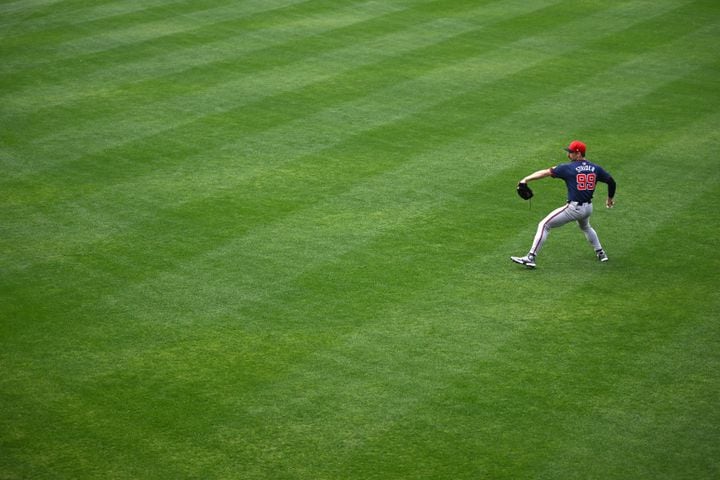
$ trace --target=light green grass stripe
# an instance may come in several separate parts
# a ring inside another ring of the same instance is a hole
[[[677,214],[677,210],[685,208],[692,202],[706,194],[706,189],[697,183],[691,169],[678,168],[678,164],[688,152],[698,150],[711,151],[720,147],[720,136],[715,127],[720,121],[720,115],[714,114],[697,115],[697,121],[678,129],[674,129],[665,134],[653,138],[654,146],[633,156],[630,165],[618,165],[617,170],[621,175],[627,173],[629,178],[625,193],[618,204],[624,209],[620,228],[630,233],[624,237],[628,247],[649,242],[670,224],[682,220],[683,216]],[[680,265],[687,261],[696,249],[695,245],[684,245],[676,250],[662,253],[668,260],[677,259]],[[649,188],[644,178],[638,178],[630,175],[640,167],[653,172],[653,189]],[[704,213],[707,222],[720,221],[720,215],[715,210]],[[707,161],[694,159],[694,164],[699,165],[701,169],[713,168]],[[693,193],[684,188],[678,190],[677,185],[694,185]],[[631,228],[635,225],[644,225],[641,231]],[[705,262],[714,260],[700,260]]]
[[[120,143],[128,143],[140,137],[146,137],[196,120],[204,115],[233,108],[318,81],[379,59],[369,53],[381,45],[376,39],[365,45],[366,55],[358,55],[358,45],[325,55],[313,61],[300,58],[297,63],[287,68],[276,69],[261,75],[244,75],[220,86],[207,88],[193,94],[176,97],[169,101],[129,106],[102,120],[107,123],[106,130],[97,131],[97,120],[91,120],[86,124],[77,125],[70,130],[61,130],[48,137],[36,139],[34,144],[47,147],[33,153],[33,157],[61,159],[66,156],[75,157],[84,153],[104,150]],[[47,104],[62,104],[69,94],[65,87],[53,88],[49,91],[30,90],[27,95],[13,96],[16,107],[10,107],[5,112],[21,112],[34,106],[40,108]],[[418,28],[395,36],[389,35],[385,40],[397,42],[409,49],[417,48],[413,41],[420,41],[419,45],[427,44],[421,38],[424,32]],[[17,163],[7,170],[18,174],[24,165],[28,166],[32,173],[37,172],[35,163],[29,163],[19,157]],[[372,11],[366,17],[350,15],[350,10],[341,16],[344,22],[355,22],[373,17]],[[82,150],[71,146],[69,150],[59,147],[63,140],[72,139],[71,145],[77,145],[77,136],[83,137]],[[445,37],[429,39],[435,43]],[[92,132],[93,136],[89,137],[81,132]],[[348,23],[333,25],[338,28]],[[82,87],[80,91],[93,91]],[[108,80],[103,78],[98,86]],[[323,29],[333,22],[326,22]],[[119,133],[124,139],[115,138]],[[102,89],[100,96],[107,90]],[[320,30],[311,33],[320,34]]]

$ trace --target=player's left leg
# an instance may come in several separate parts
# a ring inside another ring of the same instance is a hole
[[[579,227],[594,250],[599,260],[603,262],[607,261],[608,259],[601,244],[598,236],[595,230],[591,225],[589,221],[590,215],[593,209],[589,206],[587,215],[577,221]]]

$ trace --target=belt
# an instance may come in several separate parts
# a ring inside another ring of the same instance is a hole
[[[581,206],[585,204],[590,204],[593,202],[591,201],[582,202],[574,201],[568,201],[569,204],[574,204],[578,206]]]

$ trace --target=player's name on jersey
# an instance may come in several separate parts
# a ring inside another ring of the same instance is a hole
[[[591,165],[584,164],[576,167],[575,166],[575,170],[578,172],[588,172],[586,171],[594,172],[595,170],[595,166]]]

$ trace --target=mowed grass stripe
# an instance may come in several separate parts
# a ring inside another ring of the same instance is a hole
[[[257,104],[251,112],[258,125],[251,123],[247,128],[259,128],[276,117],[265,118],[282,98],[265,106],[259,104],[262,100],[284,94],[289,95],[307,86],[325,87],[337,94],[339,80],[346,81],[354,74],[362,74],[363,70],[388,57],[376,53],[384,41],[393,42],[396,55],[411,53],[429,44],[433,44],[456,34],[446,24],[434,22],[410,29],[365,43],[360,43],[322,55],[297,59],[292,65],[285,68],[244,74],[237,78],[237,74],[221,67],[218,76],[226,81],[215,87],[216,77],[211,83],[204,72],[182,73],[186,78],[171,79],[174,86],[163,89],[167,78],[149,80],[157,85],[133,84],[112,93],[112,101],[90,110],[94,100],[75,106],[65,106],[57,113],[47,110],[14,119],[30,130],[47,131],[59,126],[60,132],[39,141],[48,144],[48,150],[78,130],[87,130],[93,122],[120,123],[129,126],[146,121],[149,116],[159,125],[149,130],[150,134],[161,132],[165,137],[180,127],[197,130],[209,115],[209,120],[222,116],[239,115],[247,104]],[[84,128],[63,129],[62,122],[67,112],[86,112],[88,119]],[[148,87],[160,98],[150,105],[138,105]],[[224,127],[228,132],[237,132],[238,124],[243,125],[237,121]],[[98,135],[99,149],[105,147],[106,137]],[[327,100],[317,92],[316,97],[322,108]],[[187,116],[194,108],[198,110],[200,117]],[[391,76],[383,84],[391,83],[396,77]],[[149,125],[139,131],[147,134]],[[436,32],[436,36],[428,35],[429,30]],[[76,157],[75,152],[62,155]],[[129,109],[136,110],[130,118]],[[262,108],[268,109],[262,116]],[[218,120],[217,128],[223,128]],[[198,93],[198,84],[203,85]]]
[[[54,78],[46,85],[36,83],[25,92],[8,92],[5,99],[8,104],[7,113],[15,112],[14,119],[21,122],[27,114],[31,128],[33,120],[42,124],[42,115],[52,115],[54,110],[61,107],[66,115],[76,109],[88,116],[97,110],[98,115],[116,111],[122,112],[146,96],[152,95],[153,112],[164,112],[162,100],[182,94],[190,98],[200,89],[204,90],[246,71],[255,72],[264,68],[271,68],[288,62],[288,53],[279,48],[291,41],[295,43],[292,49],[292,62],[300,62],[303,57],[299,44],[301,39],[310,41],[307,52],[314,56],[318,55],[319,42],[310,38],[382,15],[388,9],[371,9],[363,16],[356,5],[353,9],[335,11],[332,16],[327,12],[316,13],[314,17],[308,12],[306,19],[308,25],[302,28],[296,25],[297,21],[293,16],[282,23],[278,18],[272,28],[259,34],[254,31],[236,35],[214,29],[214,39],[221,38],[208,46],[199,47],[194,41],[185,49],[185,42],[176,42],[161,50],[160,59],[156,49],[153,55],[142,57],[140,61],[124,61],[116,56],[108,56],[108,68],[97,67],[98,62],[83,62],[83,65],[93,65],[94,71],[84,73],[80,83],[75,75],[77,69],[63,69],[58,73],[69,72],[74,74],[65,81]],[[24,85],[28,82],[14,81],[14,85]],[[98,101],[107,104],[98,110]],[[218,100],[205,108],[215,108]],[[244,83],[236,78],[236,87]],[[311,22],[312,18],[318,18],[323,21]],[[236,94],[225,102],[231,103]]]
[[[253,80],[253,76],[242,78],[225,86],[225,89],[211,89],[198,98],[196,94],[186,97],[176,98],[173,102],[145,106],[129,104],[136,111],[131,113],[126,105],[94,107],[93,111],[101,118],[92,118],[78,133],[77,128],[42,139],[35,138],[36,145],[42,146],[32,156],[47,159],[54,165],[56,161],[66,158],[78,159],[80,169],[62,180],[71,180],[73,176],[87,170],[87,151],[107,149],[117,142],[125,145],[137,139],[136,135],[144,135],[146,140],[155,144],[170,139],[172,143],[166,147],[173,150],[173,159],[178,157],[178,142],[169,135],[174,127],[185,125],[187,130],[197,135],[197,129],[202,128],[208,109],[215,112],[234,107],[233,115],[240,114],[239,110],[245,102],[251,102],[278,92],[268,88],[287,75],[285,71],[277,71],[257,80]],[[209,139],[223,138],[221,128],[225,128],[230,138],[237,136],[239,124],[237,119],[224,123],[216,112],[207,120],[218,119],[218,125],[212,125],[215,130],[209,138],[202,138],[204,148]],[[30,174],[34,176],[40,166],[35,162],[29,164],[25,158],[18,158],[10,171],[17,175],[25,171],[22,167],[27,166]],[[107,153],[116,162],[109,162],[99,158],[93,163],[111,168],[117,164],[117,159],[123,159],[134,153],[114,150]],[[53,125],[43,125],[43,118],[48,119],[42,115],[28,120],[37,120],[35,127],[28,123],[27,127],[53,130]],[[95,132],[94,124],[105,122],[116,125],[103,132]],[[202,116],[187,118],[186,114],[192,107],[198,107]],[[304,81],[312,81],[314,72],[300,71]],[[83,138],[82,151],[78,150],[76,138],[79,134]],[[118,112],[117,118],[102,118],[110,112]],[[338,53],[353,58],[353,50]],[[343,65],[338,57],[333,55],[335,65]],[[143,123],[149,116],[155,127]],[[125,172],[132,171],[123,164],[119,171]],[[145,144],[137,146],[142,151],[148,150]],[[263,120],[266,112],[261,112],[257,120]],[[333,74],[320,72],[324,79]],[[283,85],[283,88],[292,88],[294,85]],[[97,146],[91,147],[92,142],[97,142]],[[253,125],[254,116],[248,125]],[[126,128],[117,128],[119,123]],[[63,113],[58,122],[65,118]],[[367,54],[361,58],[367,61]],[[116,139],[120,132],[122,138]],[[419,32],[414,32],[414,39]],[[146,137],[155,134],[151,139]],[[175,132],[181,135],[185,132]]]
[[[93,225],[99,225],[101,231],[103,226],[107,226],[115,231],[120,227],[117,224],[101,218],[85,217],[89,214],[84,210],[78,210],[77,206],[69,205],[60,205],[57,210],[67,210],[68,218],[76,217]],[[181,186],[176,184],[170,186],[167,191],[166,196],[173,194],[177,198],[177,193],[182,192],[189,191],[199,184],[204,185],[208,185],[208,183],[199,181],[198,175],[188,177],[193,180],[185,186]],[[96,205],[103,201],[102,197],[111,197],[114,203],[117,201],[118,195],[122,195],[122,191],[126,189],[132,189],[132,184],[121,185],[119,189],[111,195],[106,195],[105,191],[100,195],[93,195],[88,203]],[[278,176],[275,180],[269,179],[261,183],[265,185],[279,185],[288,184],[280,178],[293,171],[292,169],[282,168],[278,170]],[[253,175],[250,179],[246,178],[242,183],[236,183],[235,186],[239,189],[244,190],[248,188],[252,189]],[[471,94],[469,97],[462,97],[458,103],[474,102],[477,103],[478,97]],[[492,98],[498,95],[502,95],[502,87],[497,87],[497,94],[493,93],[493,90],[487,90],[487,98]],[[282,138],[286,137],[292,132],[292,128],[286,131],[284,129],[281,134],[277,136],[276,142],[280,142]],[[222,181],[219,186],[226,185],[226,178],[234,172],[222,172],[221,176]],[[321,168],[320,164],[316,165],[312,164],[310,168],[301,166],[301,169],[306,170],[308,175],[312,174],[312,170],[316,167]],[[143,207],[135,203],[132,208],[135,212],[135,217],[144,218],[139,213],[138,209]],[[500,123],[495,125],[495,130],[499,132],[505,131],[504,123]],[[555,109],[560,117],[562,112],[562,102],[558,102]],[[555,103],[553,102],[541,102],[538,108],[547,110],[546,103]],[[353,150],[345,145],[341,145],[337,151]],[[616,73],[612,71],[607,75],[611,79],[617,79]],[[258,143],[263,144],[273,144],[272,138]],[[573,97],[562,92],[557,97],[573,98]],[[451,103],[443,107],[447,109],[456,107],[457,105]],[[607,89],[619,92],[612,83]],[[157,178],[150,187],[156,184],[161,184],[161,179]],[[642,70],[636,68],[635,70],[641,78],[643,74]],[[213,202],[212,198],[202,202],[198,205],[206,205],[208,201]],[[352,145],[361,143],[356,139],[351,139]],[[119,209],[124,209],[128,206],[124,204],[115,208]],[[419,127],[426,128],[426,124],[419,122]],[[596,82],[602,82],[602,76],[598,76]],[[517,81],[518,85],[523,83],[522,77]],[[288,158],[293,149],[294,148],[288,148]],[[332,149],[325,153],[332,157]],[[96,234],[95,241],[99,232],[97,226],[95,229]],[[185,202],[184,196],[181,195],[181,203]],[[154,202],[147,205],[153,205],[159,201],[157,198]],[[141,201],[148,200],[141,195]],[[622,71],[625,67],[621,66],[618,70]],[[222,196],[227,198],[227,194],[223,192]],[[523,99],[519,99],[517,103],[520,104]],[[112,208],[112,205],[106,205],[107,208]],[[549,132],[556,127],[551,127],[548,131]],[[68,246],[72,246],[72,242],[68,242]],[[188,176],[193,172],[187,171]],[[142,189],[147,192],[147,187]],[[531,72],[528,77],[532,78]],[[578,87],[581,90],[585,87]],[[459,127],[461,122],[457,122]],[[578,100],[582,101],[581,96]],[[197,208],[201,210],[202,206]],[[274,191],[272,195],[276,195]],[[41,221],[40,217],[37,221]],[[403,138],[404,135],[398,138]],[[182,181],[187,183],[187,180]],[[323,180],[330,180],[329,178]]]
[[[53,196],[55,196],[60,192],[55,191],[53,192]],[[293,148],[292,148],[288,150],[294,149],[294,148],[294,146],[290,146],[293,147]],[[81,174],[81,172],[76,172],[79,174]],[[284,134],[283,135],[284,137]],[[177,190],[176,191],[177,193]]]

